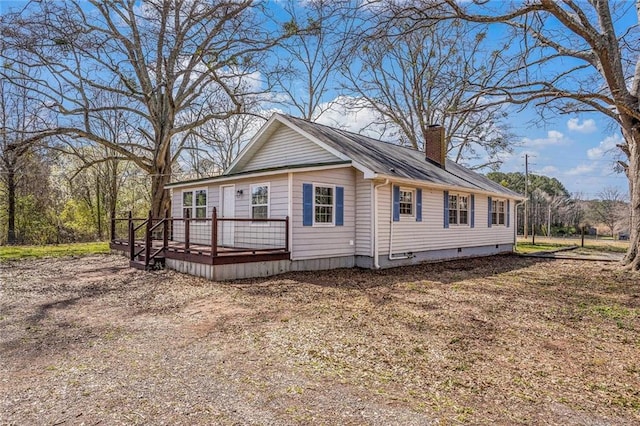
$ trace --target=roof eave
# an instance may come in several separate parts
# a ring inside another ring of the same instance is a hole
[[[438,189],[447,190],[457,190],[477,194],[496,195],[521,201],[523,201],[527,198],[517,194],[510,194],[502,192],[490,191],[480,188],[475,188],[446,184],[441,184],[428,181],[406,178],[378,173],[373,173],[373,177],[368,177],[365,173],[365,179],[387,179],[393,182],[402,183],[412,185],[421,185]]]

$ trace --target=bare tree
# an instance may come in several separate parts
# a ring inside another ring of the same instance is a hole
[[[188,149],[184,151],[190,174],[186,174],[184,178],[200,178],[206,176],[213,176],[221,174],[232,162],[264,121],[262,117],[252,114],[237,114],[225,120],[213,120],[200,127],[197,131],[194,131],[188,143]]]
[[[428,126],[439,123],[445,127],[448,156],[457,162],[484,160],[478,167],[490,166],[494,168],[500,164],[498,153],[510,150],[513,144],[502,107],[488,103],[479,88],[496,77],[501,65],[497,56],[484,51],[486,32],[484,28],[474,28],[459,21],[443,23],[432,20],[418,28],[411,28],[412,21],[401,17],[393,19],[382,16],[371,32],[353,50],[360,64],[348,70],[349,81],[357,99],[366,99],[368,107],[373,108],[380,116],[382,124],[391,123],[402,143],[422,150]]]
[[[289,106],[302,118],[315,121],[328,109],[330,104],[326,99],[327,93],[337,89],[337,80],[340,74],[340,68],[348,61],[349,47],[358,32],[356,14],[358,10],[355,0],[314,0],[303,3],[295,0],[287,0],[284,7],[294,22],[306,22],[307,28],[283,42],[280,48],[283,52],[278,72],[272,75],[274,90],[279,91],[276,101]]]
[[[628,216],[625,212],[628,212],[628,207],[626,204],[624,195],[616,188],[612,187],[607,187],[598,193],[598,200],[594,200],[589,203],[589,210],[590,218],[596,222],[604,224],[609,230],[611,236],[614,237],[616,231]]]
[[[522,105],[534,103],[540,106],[542,113],[572,113],[584,111],[599,112],[620,126],[624,141],[619,147],[625,158],[620,165],[628,177],[631,213],[630,246],[623,262],[629,269],[640,270],[640,62],[637,21],[640,16],[640,2],[614,2],[595,0],[587,2],[543,0],[534,0],[526,2],[484,2],[480,4],[464,4],[455,0],[446,0],[446,6],[429,0],[421,0],[415,6],[401,5],[405,16],[412,16],[416,26],[425,18],[460,19],[478,23],[504,25],[512,32],[514,43],[500,55],[512,66],[504,77],[487,85],[486,94],[495,103],[509,102]],[[621,19],[635,14],[635,21]],[[513,52],[513,57],[506,57]]]
[[[29,91],[30,83],[18,79],[11,83],[9,79],[0,77],[0,182],[6,191],[7,213],[7,244],[17,244],[16,231],[16,207],[20,180],[26,176],[29,169],[28,167],[36,140],[30,139],[29,134],[43,125],[46,117],[42,114],[43,110],[41,99],[30,96]],[[9,69],[4,73],[11,73],[11,77],[21,74],[21,70]]]
[[[37,92],[49,99],[47,103],[58,116],[57,127],[39,135],[64,134],[98,143],[127,158],[151,176],[152,209],[155,216],[169,209],[170,200],[164,186],[171,179],[173,165],[186,141],[194,130],[213,119],[225,119],[240,111],[247,86],[258,90],[259,84],[247,85],[246,81],[257,79],[259,66],[268,62],[264,59],[266,52],[285,36],[295,32],[296,26],[269,24],[261,3],[250,0],[209,1],[205,0],[151,0],[140,2],[133,0],[71,0],[63,2],[45,0],[32,3],[20,13],[2,16],[2,37],[10,47],[3,57],[10,65],[19,62],[29,69],[42,70],[46,78],[37,79]],[[95,129],[103,111],[124,111],[138,118],[129,126],[136,131],[136,138],[115,143]],[[19,50],[26,52],[26,59],[18,60],[10,53]],[[94,93],[111,93],[118,97],[101,97],[100,102],[95,101]],[[109,99],[114,103],[105,105],[104,99]]]

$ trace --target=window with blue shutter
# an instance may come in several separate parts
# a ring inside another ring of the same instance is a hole
[[[313,226],[313,184],[304,183],[303,186],[303,226]]]
[[[336,187],[336,207],[335,226],[344,226],[344,187]]]
[[[506,211],[506,226],[509,227],[510,225],[510,200],[507,200]]]
[[[493,227],[492,226],[492,197],[488,197],[488,221],[487,223],[489,228]]]
[[[399,221],[400,217],[400,187],[394,185],[393,188],[393,221]]]
[[[449,228],[449,193],[448,191],[444,191],[444,196],[443,200],[444,204],[444,217],[443,222],[444,228]]]
[[[470,215],[471,213],[470,222],[470,227],[473,228],[475,227],[475,198],[474,194],[471,194],[470,197]]]
[[[421,223],[422,219],[422,189],[417,189],[416,192],[416,221]]]

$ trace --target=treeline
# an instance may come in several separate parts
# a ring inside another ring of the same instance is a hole
[[[531,234],[550,236],[560,236],[580,234],[583,227],[591,234],[611,236],[617,238],[619,233],[628,236],[629,228],[629,207],[624,195],[617,189],[608,187],[599,192],[596,199],[587,199],[580,193],[570,194],[558,179],[541,175],[529,174],[528,187],[525,183],[526,179],[525,174],[520,172],[505,173],[499,172],[490,172],[486,176],[500,184],[521,194],[525,195],[525,186],[528,202],[527,209],[522,203],[516,211],[518,231],[520,235]],[[528,226],[525,232],[525,222]]]

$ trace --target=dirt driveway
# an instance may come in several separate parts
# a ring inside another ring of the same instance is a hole
[[[129,269],[124,258],[115,255],[0,263],[0,424],[253,424],[278,425],[301,424],[574,424],[640,424],[640,275],[621,272],[616,264],[503,256],[375,272],[352,270],[288,274],[277,278],[218,284],[169,271],[143,272]]]

